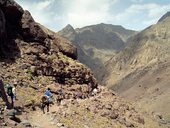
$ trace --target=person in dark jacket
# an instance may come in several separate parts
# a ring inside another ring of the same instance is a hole
[[[47,112],[49,112],[49,103],[50,105],[47,95],[46,97],[45,95],[41,97],[41,108],[43,112],[44,115],[45,113],[45,107],[47,107]]]
[[[6,104],[7,108],[10,108],[11,106],[9,102],[4,88],[4,84],[2,78],[0,78],[0,86],[1,96],[3,100]]]

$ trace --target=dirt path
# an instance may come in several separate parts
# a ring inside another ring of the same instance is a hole
[[[57,122],[58,121],[54,120],[52,113],[53,112],[54,112],[58,111],[59,107],[56,105],[52,105],[50,108],[50,112],[48,113],[43,114],[43,112],[39,109],[28,115],[28,118],[31,123],[34,127],[41,128],[60,128],[57,126]]]
[[[42,109],[41,111],[38,107],[36,111],[31,111],[25,115],[25,118],[24,116],[25,120],[26,120],[31,123],[31,124],[33,127],[34,128],[64,128],[64,125],[61,121],[60,123],[58,119],[57,121],[56,113],[61,109],[62,109],[62,105],[59,106],[56,104],[52,105],[50,107],[50,112],[47,113],[46,111],[46,107],[45,110],[46,113],[44,115],[42,111]],[[76,101],[80,103],[86,100],[79,100],[81,99],[78,100]]]

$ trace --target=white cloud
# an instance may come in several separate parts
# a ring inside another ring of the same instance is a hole
[[[151,3],[147,4],[133,4],[129,7],[122,13],[117,14],[114,18],[114,20],[112,19],[110,19],[116,23],[124,24],[125,27],[133,29],[139,30],[143,29],[148,26],[156,23],[160,17],[168,11],[170,10],[170,4],[166,5],[159,5],[154,3]]]
[[[106,23],[122,25],[127,28],[132,29],[140,30],[143,29],[149,25],[156,23],[159,18],[168,11],[170,10],[170,4],[163,4],[165,5],[156,4],[155,2],[151,3],[147,2],[144,3],[144,0],[128,0],[122,4],[121,0],[35,0],[31,0],[27,1],[21,0],[15,0],[17,1],[26,9],[30,11],[35,20],[48,27],[51,29],[56,31],[63,28],[65,25],[70,24],[74,26],[75,28],[103,22]],[[112,11],[116,9],[116,12]],[[122,10],[119,8],[123,8]]]
[[[131,0],[131,2],[135,3],[139,3],[144,1],[142,0]]]
[[[135,11],[139,12],[140,11],[146,11],[157,8],[158,6],[159,5],[152,3],[154,4],[150,3],[152,4],[132,4],[127,10],[131,12]]]
[[[36,22],[38,22],[44,25],[47,25],[47,27],[49,23],[53,23],[50,21],[52,14],[52,12],[50,12],[46,11],[47,8],[54,3],[54,0],[37,1],[29,2],[28,1],[24,2],[20,0],[16,0],[18,3],[22,5],[22,6],[25,10],[29,10],[31,13]]]
[[[46,8],[55,1],[53,0],[45,0],[47,1],[42,1],[34,4],[33,6],[35,6],[37,10],[42,10]]]
[[[99,23],[103,22],[107,22],[106,21],[110,15],[109,11],[113,5],[116,1],[117,0],[80,0],[75,0],[70,3],[70,5],[67,11],[68,11],[67,18],[68,18],[67,22],[68,22],[74,26],[75,27],[81,27],[86,25]]]
[[[164,6],[157,5],[157,7],[153,9],[150,9],[149,12],[149,17],[156,17],[154,18],[159,17],[160,17],[166,13],[168,11],[170,11],[170,4],[166,4],[168,5],[162,5]]]

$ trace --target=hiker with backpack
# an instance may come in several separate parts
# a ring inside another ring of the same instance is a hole
[[[45,110],[44,110],[46,106],[47,108],[47,112],[49,112],[49,105],[50,105],[48,97],[45,95],[44,94],[41,98],[41,108],[43,112],[43,114],[45,114]]]
[[[64,96],[63,95],[62,89],[61,87],[58,91],[58,94],[56,100],[58,105],[60,105],[62,100],[63,100]]]
[[[14,107],[14,97],[13,88],[15,87],[11,87],[13,86],[8,83],[7,86],[7,93],[11,100],[11,106]]]
[[[50,87],[49,89],[48,87],[47,90],[45,92],[45,96],[47,96],[49,103],[53,103],[53,98],[52,100],[53,97],[51,91]]]
[[[44,114],[45,114],[45,109],[44,111],[45,107],[47,107],[47,112],[49,112],[49,108],[50,104],[53,104],[52,95],[50,87],[49,89],[48,87],[41,99],[41,108]]]
[[[12,91],[14,95],[14,100],[16,100],[16,96],[17,96],[16,92],[16,88],[17,84],[14,84],[13,89],[12,87]]]
[[[13,85],[13,87],[12,91],[14,95],[14,100],[17,100],[17,92],[16,88],[17,86],[17,82],[15,78]]]

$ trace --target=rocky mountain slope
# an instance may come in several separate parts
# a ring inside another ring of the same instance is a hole
[[[100,86],[98,84],[90,70],[85,66],[76,60],[77,56],[76,48],[66,40],[39,24],[35,22],[29,12],[24,10],[13,0],[0,0],[0,68],[0,76],[4,83],[17,84],[16,91],[17,89],[17,98],[15,101],[13,109],[8,109],[5,107],[4,96],[4,85],[0,81],[0,123],[0,127],[11,127],[22,128],[29,127],[74,128],[78,127],[87,128],[87,127],[92,128],[98,127],[102,128],[111,127],[152,127],[156,128],[162,126],[145,114],[142,114],[131,105],[124,101],[112,92],[107,89]],[[54,103],[50,108],[50,112],[43,115],[39,108],[40,106],[40,99],[47,87],[50,87],[53,95]],[[63,89],[63,99],[60,106],[55,102],[58,97],[59,89]],[[98,87],[98,92],[95,96],[91,97],[92,90]]]
[[[60,31],[59,32],[60,35],[68,39],[77,47],[78,51],[78,60],[83,63],[85,64],[92,69],[95,74],[95,72],[96,68],[99,67],[104,68],[103,65],[106,61],[107,61],[117,52],[124,48],[126,41],[128,38],[136,33],[135,31],[129,30],[126,29],[121,26],[106,24],[101,23],[101,24],[94,25],[81,28],[74,29],[71,25],[68,25]]]
[[[134,102],[139,106],[144,109],[154,113],[158,113],[162,115],[167,121],[170,121],[170,104],[169,100],[170,94],[169,82],[170,66],[170,25],[169,26],[170,21],[169,12],[160,19],[158,23],[147,28],[141,32],[134,36],[128,40],[129,45],[123,50],[118,54],[108,61],[105,66],[106,66],[105,71],[98,71],[101,72],[107,72],[106,74],[102,74],[100,77],[105,85],[113,89],[118,93],[130,100]]]

